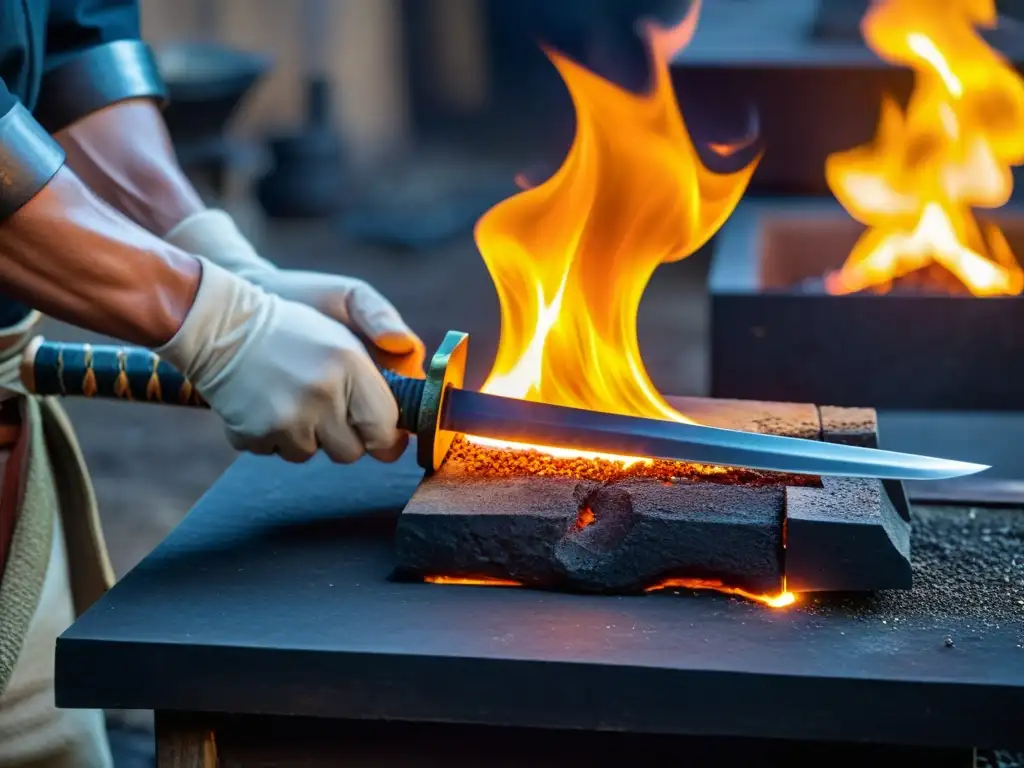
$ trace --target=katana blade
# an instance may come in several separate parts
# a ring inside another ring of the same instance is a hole
[[[513,442],[600,453],[790,473],[905,480],[935,480],[971,475],[990,468],[983,465],[796,438],[790,438],[534,403],[460,389],[466,356],[466,334],[450,331],[433,358],[426,379],[410,379],[390,371],[381,371],[399,406],[399,428],[418,434],[418,461],[429,473],[442,465],[455,432]],[[21,386],[6,384],[1,388],[40,395],[71,395],[208,407],[189,380],[150,351],[142,348],[48,342],[39,337],[26,346],[21,367]]]
[[[786,437],[569,408],[450,388],[445,396],[440,429],[504,441],[618,455],[799,474],[906,480],[940,480],[974,474],[989,468],[985,465],[798,438]]]

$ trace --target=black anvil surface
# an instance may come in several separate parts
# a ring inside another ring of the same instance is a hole
[[[365,461],[346,469],[320,458],[298,467],[273,458],[242,457],[163,543],[59,639],[57,650],[57,706],[129,708],[350,718],[946,746],[1024,744],[1024,628],[1020,564],[1024,514],[1012,511],[924,510],[915,518],[915,590],[854,600],[813,601],[787,610],[775,610],[713,593],[619,597],[560,594],[512,588],[447,586],[392,581],[394,520],[421,477],[410,452],[394,466]]]

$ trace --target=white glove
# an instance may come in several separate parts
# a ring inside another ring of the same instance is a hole
[[[200,257],[203,273],[195,301],[179,332],[156,352],[188,376],[213,409],[224,421],[230,442],[238,449],[260,454],[276,453],[292,463],[306,461],[321,447],[335,462],[350,463],[366,453],[384,461],[394,461],[404,450],[408,437],[397,428],[398,410],[394,397],[360,342],[346,327],[305,305],[281,299]]]
[[[407,326],[394,306],[375,289],[363,280],[333,274],[281,269],[259,256],[228,214],[220,210],[208,209],[192,215],[175,226],[163,239],[187,252],[201,256],[283,298],[308,305],[368,338],[376,348],[373,352],[381,364],[407,376],[422,377],[425,348],[418,336]]]

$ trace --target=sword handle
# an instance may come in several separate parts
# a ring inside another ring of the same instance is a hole
[[[138,347],[45,341],[42,336],[31,339],[22,356],[20,375],[22,384],[29,393],[44,396],[75,396],[200,407],[209,407],[189,379],[150,350]]]
[[[378,366],[379,371],[389,387],[395,399],[399,411],[398,428],[415,434],[418,428],[420,409],[423,398],[425,379],[416,379],[399,374],[391,370]]]
[[[22,383],[28,393],[43,396],[73,396],[198,407],[209,407],[188,378],[152,351],[141,347],[55,342],[36,337],[28,345],[23,354],[20,372]],[[403,376],[387,369],[379,368],[399,407],[399,428],[416,433],[425,380]]]

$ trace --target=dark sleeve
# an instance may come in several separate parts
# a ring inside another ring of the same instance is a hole
[[[90,113],[119,101],[135,98],[152,98],[163,103],[168,95],[152,51],[140,38],[139,10],[137,0],[51,0],[48,20],[44,74],[35,114],[43,126],[53,134]]]
[[[39,123],[22,103],[9,92],[5,84],[0,79],[0,222],[12,215],[40,191],[64,164],[66,156],[62,148]]]

